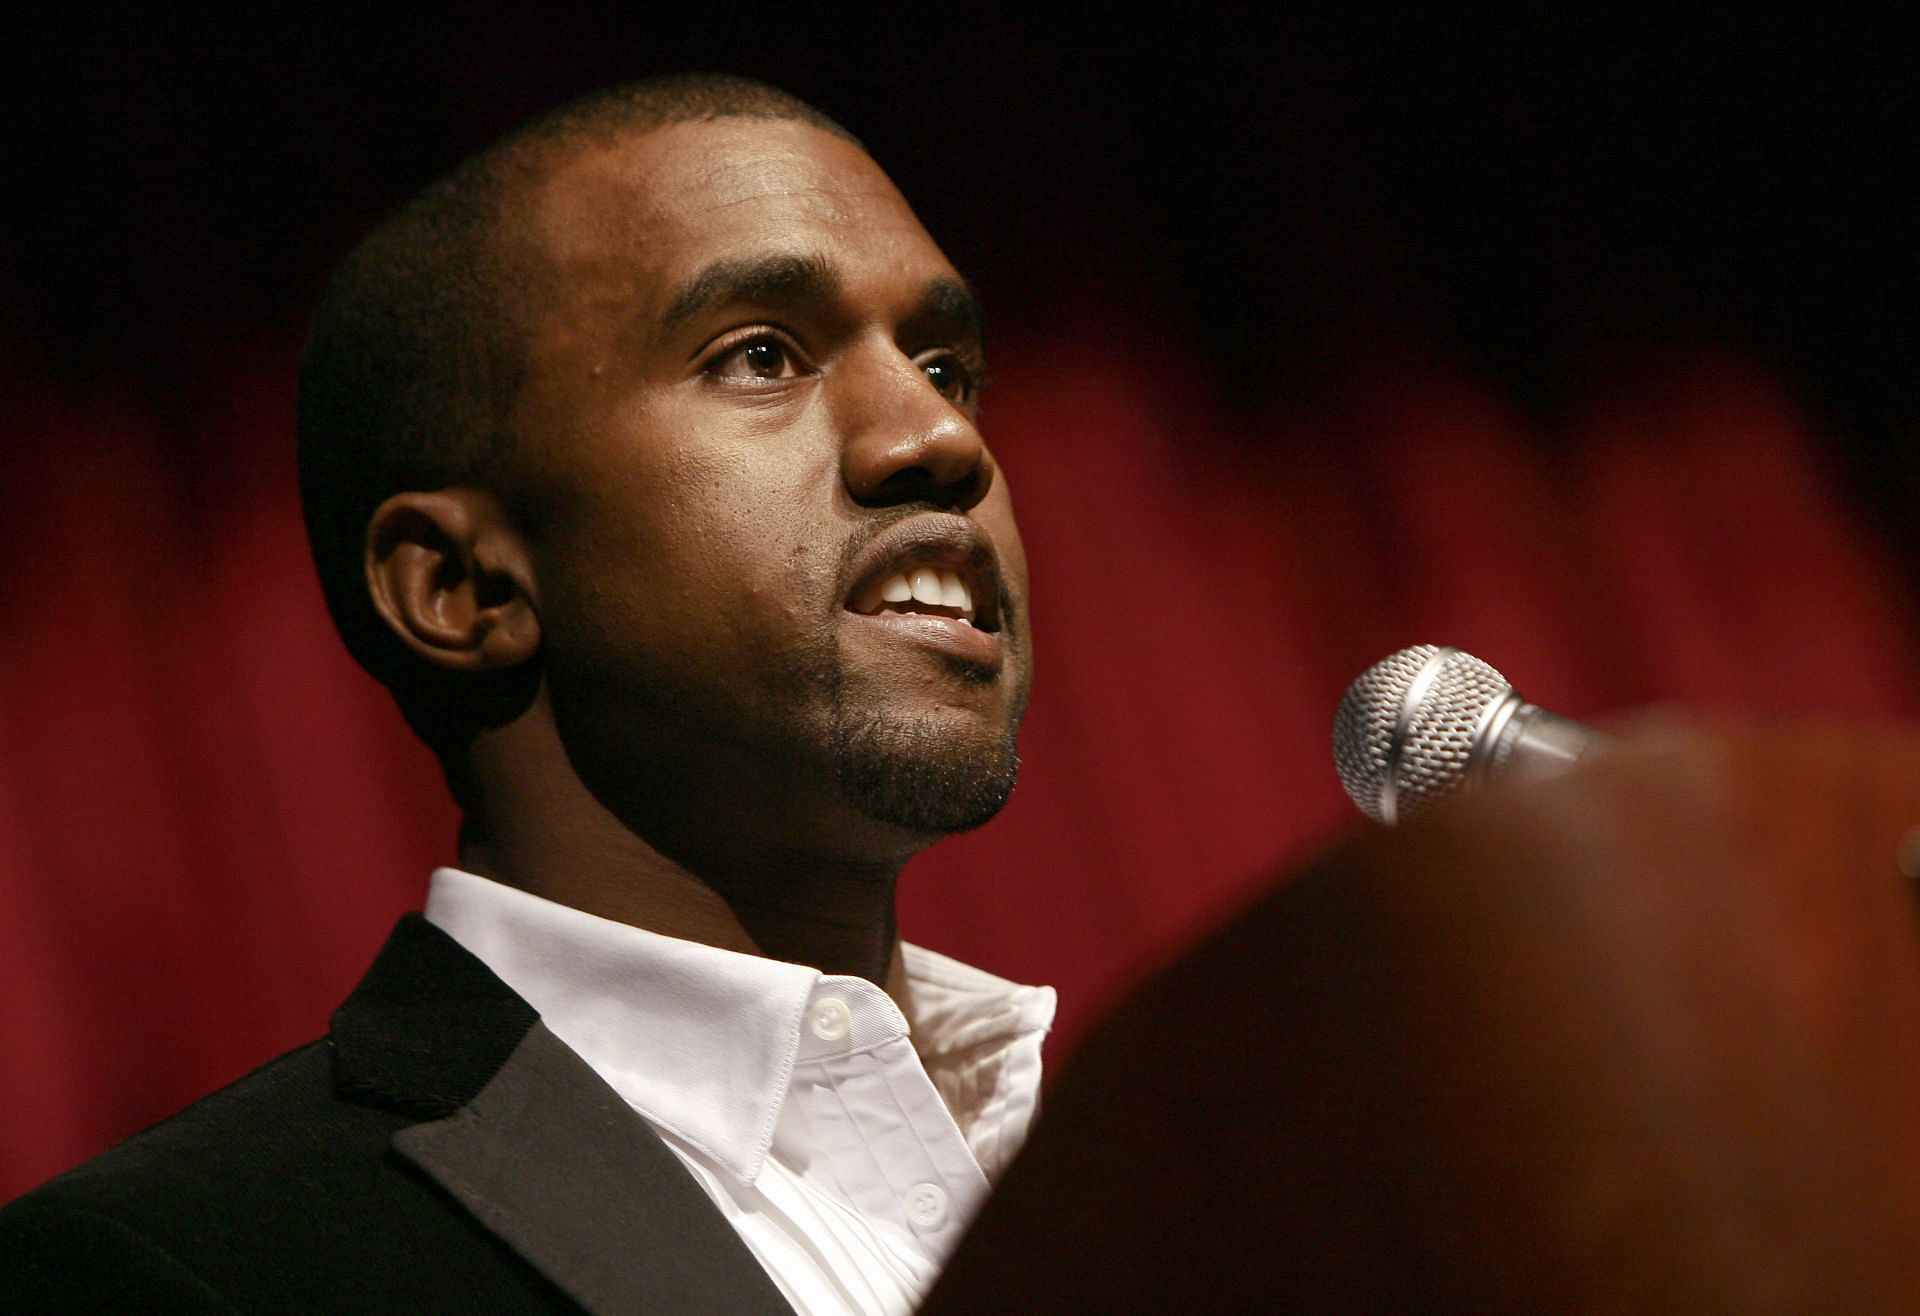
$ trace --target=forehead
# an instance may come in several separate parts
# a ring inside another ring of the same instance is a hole
[[[639,310],[661,313],[673,288],[717,261],[771,253],[821,257],[851,273],[892,274],[920,281],[952,270],[890,180],[859,147],[833,134],[792,121],[737,118],[670,125],[578,149],[555,168],[534,195],[534,224],[564,286],[640,301]]]

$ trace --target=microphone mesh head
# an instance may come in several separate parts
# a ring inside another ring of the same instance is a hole
[[[1395,822],[1458,789],[1466,780],[1474,734],[1486,710],[1511,688],[1503,676],[1487,663],[1457,650],[1424,644],[1398,651],[1366,670],[1346,691],[1336,713],[1333,740],[1335,764],[1344,788],[1361,810],[1376,821],[1385,821],[1384,800],[1388,783],[1396,783]],[[1444,655],[1409,722],[1396,759],[1393,732],[1413,682],[1437,655]]]

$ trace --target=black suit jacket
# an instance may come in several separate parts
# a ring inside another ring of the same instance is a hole
[[[691,1175],[646,1123],[540,1022],[535,1011],[470,954],[416,914],[402,919],[367,975],[334,1016],[329,1037],[300,1048],[0,1210],[0,1310],[23,1311],[538,1312],[785,1313],[791,1308]]]

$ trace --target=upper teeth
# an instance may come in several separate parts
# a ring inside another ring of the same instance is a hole
[[[970,592],[963,580],[954,571],[922,566],[911,570],[898,572],[886,578],[879,586],[877,603],[899,604],[914,600],[923,604],[960,609],[970,619],[975,608]]]

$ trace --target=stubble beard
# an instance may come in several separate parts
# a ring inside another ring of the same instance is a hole
[[[797,701],[810,688],[827,718],[820,744],[842,801],[867,818],[918,836],[937,837],[973,829],[992,819],[1010,798],[1020,765],[1015,743],[1028,698],[1027,681],[1017,678],[1003,724],[997,727],[972,720],[911,713],[849,679],[832,632],[824,630],[790,653],[788,672]],[[997,677],[975,669],[955,674],[963,680],[990,685]],[[1008,656],[1024,671],[1025,657]],[[1009,633],[1010,648],[1022,649]]]
[[[1020,766],[1015,742],[1027,699],[1024,683],[1014,692],[1004,726],[954,725],[954,719],[912,714],[861,698],[849,690],[843,669],[830,660],[814,667],[828,689],[829,728],[828,743],[832,769],[843,800],[869,818],[917,835],[938,836],[969,830],[988,822],[1009,799]],[[983,673],[971,673],[964,679],[990,681]]]
[[[865,816],[916,834],[943,835],[974,829],[991,819],[1009,799],[1020,765],[1014,742],[1017,715],[1004,733],[961,736],[929,719],[905,719],[872,713],[858,717],[836,717],[833,748],[836,777],[843,797]]]

